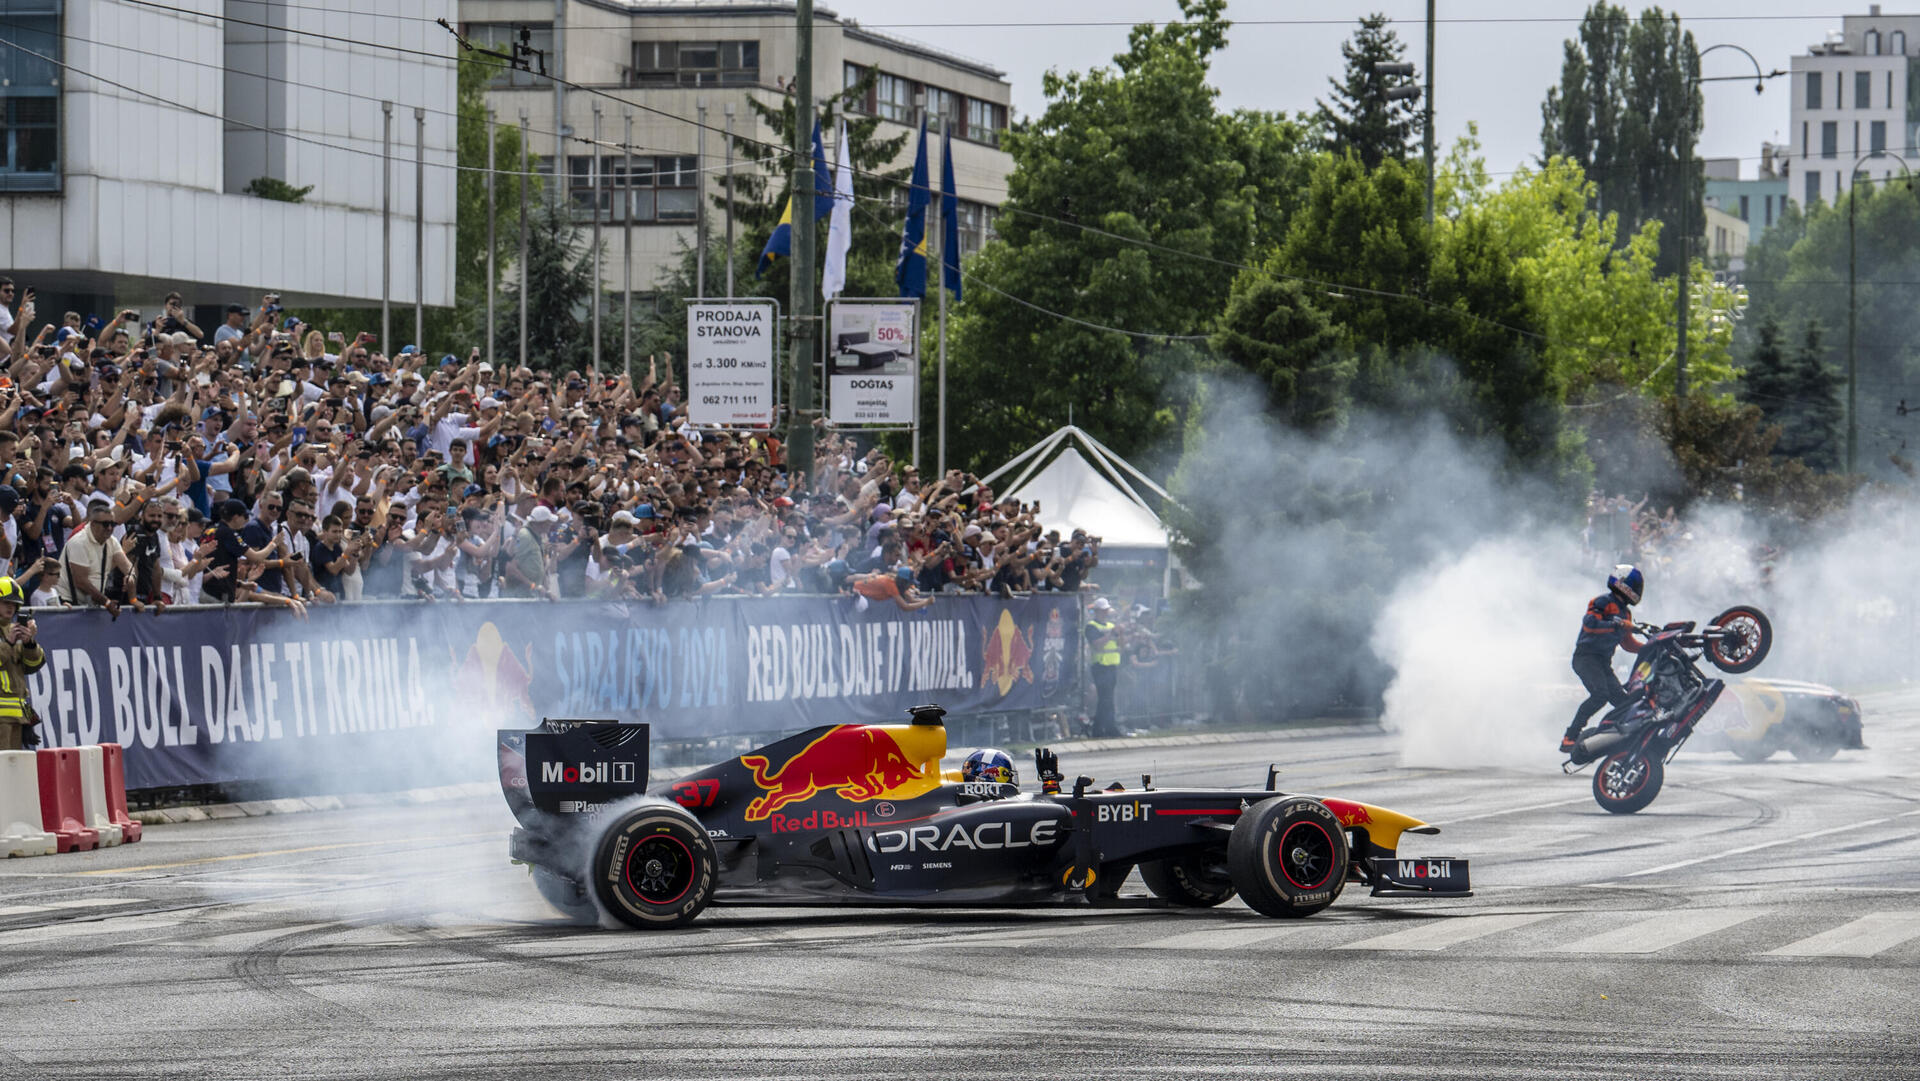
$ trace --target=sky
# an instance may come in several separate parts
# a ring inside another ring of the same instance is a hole
[[[1541,101],[1560,76],[1564,42],[1575,34],[1587,0],[1437,0],[1435,123],[1440,154],[1475,121],[1489,170],[1498,176],[1533,161],[1540,150]],[[1032,116],[1044,110],[1041,77],[1047,69],[1078,70],[1103,65],[1124,48],[1132,22],[1169,19],[1179,13],[1176,0],[821,0],[822,6],[872,27],[990,63],[1008,73],[1016,114]],[[1391,17],[1415,64],[1424,64],[1425,0],[1375,0],[1365,4],[1230,0],[1227,17],[1236,21],[1226,49],[1214,60],[1213,77],[1223,107],[1299,112],[1328,96],[1328,79],[1342,70],[1341,46],[1362,14],[1380,10]],[[1804,0],[1702,0],[1662,6],[1680,15],[1702,49],[1725,42],[1747,48],[1767,70],[1785,69],[1848,13],[1865,14],[1865,2],[1823,7]],[[1761,141],[1784,142],[1789,112],[1787,78],[1778,78],[1756,97],[1751,82],[1705,83],[1705,121],[1697,151],[1702,157],[1742,157],[1743,176],[1755,176]],[[1750,74],[1746,59],[1728,48],[1706,58],[1703,75]],[[1882,4],[1887,13],[1920,10],[1916,5]],[[1644,4],[1625,3],[1636,15]]]

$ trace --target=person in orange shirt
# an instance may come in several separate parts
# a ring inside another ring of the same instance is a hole
[[[901,609],[911,612],[932,604],[933,597],[920,597],[913,585],[913,573],[910,567],[903,565],[890,572],[882,571],[852,577],[849,582],[855,593],[862,597],[875,601],[893,600]]]

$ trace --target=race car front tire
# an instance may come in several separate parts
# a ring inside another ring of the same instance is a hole
[[[1219,873],[1217,855],[1205,853],[1191,853],[1142,863],[1138,867],[1142,881],[1155,896],[1180,907],[1201,908],[1214,907],[1232,898],[1236,892],[1231,876]]]
[[[698,916],[711,900],[716,878],[717,856],[704,828],[687,811],[673,805],[647,804],[628,811],[610,820],[602,833],[589,869],[591,889],[606,911],[622,923],[638,929],[667,929],[683,926]]]
[[[1295,796],[1267,799],[1243,813],[1233,829],[1228,846],[1228,868],[1241,897],[1256,911],[1275,918],[1300,918],[1328,907],[1342,892],[1348,875],[1349,853],[1346,835],[1336,815],[1316,799]]]

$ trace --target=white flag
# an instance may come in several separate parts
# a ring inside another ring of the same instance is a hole
[[[851,214],[854,202],[853,175],[846,123],[842,118],[839,127],[833,201],[822,282],[823,297],[830,299],[842,292],[846,281],[846,262],[851,243]]]

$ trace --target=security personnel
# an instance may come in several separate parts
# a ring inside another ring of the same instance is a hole
[[[12,577],[0,577],[0,623],[5,627],[0,639],[0,750],[19,750],[38,745],[38,736],[32,730],[37,721],[33,714],[27,683],[28,676],[46,663],[45,652],[36,640],[37,627],[31,617],[15,623],[15,618],[27,595]]]
[[[1084,632],[1089,652],[1088,657],[1092,681],[1097,695],[1093,723],[1094,735],[1098,738],[1115,738],[1121,735],[1117,725],[1115,691],[1121,659],[1118,627],[1114,619],[1114,608],[1103,596],[1091,604]]]

